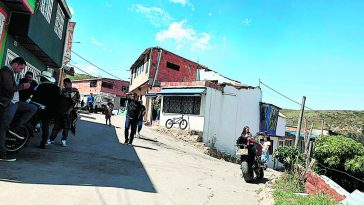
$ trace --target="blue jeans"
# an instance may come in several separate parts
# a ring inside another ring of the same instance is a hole
[[[136,133],[137,128],[138,120],[131,118],[127,116],[126,115],[125,124],[125,130],[124,135],[125,133],[125,143],[129,143],[132,144],[134,137]],[[129,128],[131,128],[130,135],[130,140],[129,137]]]
[[[1,107],[0,110],[0,154],[5,154],[6,152],[5,144],[6,140],[6,136],[7,132],[10,128],[10,126],[16,114],[19,114],[19,119],[17,119],[16,124],[16,128],[21,127],[29,121],[37,111],[37,107],[31,104],[30,104],[23,102],[19,102],[17,103],[11,103],[6,107]]]
[[[138,134],[141,130],[143,125],[143,120],[139,120],[137,125],[138,129]]]

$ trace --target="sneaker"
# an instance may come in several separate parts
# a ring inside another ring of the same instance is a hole
[[[16,160],[16,158],[14,157],[12,157],[6,154],[2,154],[4,155],[0,155],[0,161],[13,162],[17,161]]]
[[[22,140],[26,138],[24,137],[23,137],[18,134],[13,130],[9,130],[9,133],[13,135]]]
[[[66,147],[66,145],[67,147],[66,140],[62,140],[61,143],[62,143],[61,146]]]
[[[49,139],[48,140],[46,144],[47,145],[55,144],[54,143],[54,141]]]

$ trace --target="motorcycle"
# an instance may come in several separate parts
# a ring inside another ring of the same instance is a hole
[[[33,136],[33,132],[36,128],[36,125],[34,125],[33,120],[34,119],[32,119],[23,126],[15,133],[11,131],[15,124],[16,120],[19,116],[15,116],[13,121],[11,125],[11,129],[7,131],[5,147],[7,151],[13,153],[17,152],[23,148],[25,147],[31,136]],[[29,101],[28,103],[35,105],[37,107],[38,111],[45,109],[45,106],[41,104],[35,102]]]
[[[258,142],[252,137],[248,138],[245,138],[243,143],[239,144],[237,143],[236,145],[238,148],[236,152],[236,155],[240,156],[241,162],[241,166],[242,176],[247,183],[250,183],[254,181],[254,179],[263,179],[264,177],[264,165],[262,164],[261,157],[261,148],[261,144]],[[261,133],[257,133],[257,136],[261,135]]]

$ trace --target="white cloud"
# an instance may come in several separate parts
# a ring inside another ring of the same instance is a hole
[[[208,15],[211,16],[212,16],[212,12],[209,12]]]
[[[102,42],[98,41],[95,37],[91,37],[90,39],[92,44],[103,47],[104,45]]]
[[[83,73],[85,72],[94,76],[98,73],[98,69],[94,66],[86,64],[74,63],[72,63],[68,64],[76,69],[74,70],[78,73]],[[82,68],[82,72],[81,70]]]
[[[252,19],[247,18],[245,19],[241,22],[241,25],[248,26],[250,25],[252,21],[250,20]]]
[[[113,5],[109,2],[105,2],[104,7],[112,7]]]
[[[169,25],[168,29],[164,30],[161,31],[156,34],[156,40],[159,42],[164,42],[168,40],[173,40],[175,41],[177,45],[177,49],[180,49],[188,44],[193,48],[201,49],[203,50],[210,49],[211,47],[210,42],[211,38],[210,34],[206,33],[199,33],[192,28],[187,25],[187,20],[184,20],[180,22],[173,22],[173,23]]]
[[[193,4],[188,1],[190,0],[169,0],[170,2],[180,4],[183,6],[189,6],[193,9],[191,10],[194,10],[194,8]]]
[[[158,7],[146,7],[140,4],[133,4],[130,10],[141,14],[149,20],[153,25],[157,26],[166,25],[170,22],[172,18],[171,17],[167,12],[162,9]]]
[[[72,16],[73,14],[74,16],[74,11],[73,7],[69,6],[68,6]]]

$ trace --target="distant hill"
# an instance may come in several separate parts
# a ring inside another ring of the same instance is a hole
[[[325,110],[321,111],[316,111],[318,112],[310,111],[305,111],[304,116],[308,121],[309,127],[313,121],[315,128],[321,129],[321,119],[324,118],[325,120],[325,129],[329,129],[344,135],[351,134],[360,135],[364,135],[364,111],[354,111],[332,110]],[[285,109],[281,111],[287,118],[287,126],[297,126],[299,114],[299,110],[291,110]]]
[[[66,75],[66,78],[70,78],[72,80],[77,80],[90,79],[95,77],[85,74],[75,73],[74,76]]]

